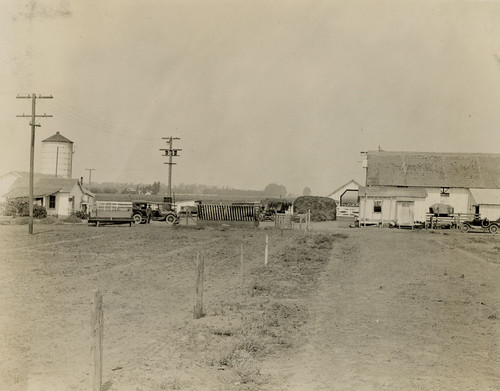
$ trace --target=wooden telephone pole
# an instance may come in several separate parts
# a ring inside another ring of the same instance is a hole
[[[178,156],[178,151],[182,151],[182,149],[173,149],[173,140],[180,140],[180,138],[172,137],[163,137],[162,139],[168,140],[167,141],[169,148],[167,149],[160,149],[160,151],[164,151],[165,155],[163,156],[167,156],[169,157],[169,161],[163,163],[169,165],[168,186],[168,197],[172,198],[172,166],[176,164],[177,163],[173,163],[173,158],[174,156]]]
[[[96,170],[93,168],[85,168],[85,170],[89,171],[89,183],[88,185],[90,193],[92,191],[91,188],[91,175],[93,170]]]
[[[15,98],[20,99],[32,99],[32,115],[26,115],[23,113],[22,115],[18,115],[16,117],[31,118],[31,133],[30,156],[30,163],[29,186],[29,234],[33,234],[33,201],[34,163],[34,156],[35,134],[35,127],[40,127],[41,125],[35,123],[36,118],[43,117],[52,117],[52,115],[48,115],[44,113],[43,115],[36,115],[36,99],[52,99],[52,96],[44,96],[40,95],[36,96],[35,92],[31,95],[23,96],[19,95]]]

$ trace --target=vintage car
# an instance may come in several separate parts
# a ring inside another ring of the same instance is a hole
[[[497,233],[499,228],[500,222],[499,220],[491,221],[486,218],[482,218],[476,217],[472,220],[463,222],[460,227],[461,231],[465,233],[470,232],[474,230],[487,231],[493,234]]]
[[[172,206],[172,202],[161,202],[139,201],[132,201],[132,218],[136,224],[141,224],[148,223],[151,221],[165,221],[169,224],[174,224],[178,223],[178,217],[175,210]]]

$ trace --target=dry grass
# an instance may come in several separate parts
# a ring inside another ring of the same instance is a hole
[[[193,332],[198,335],[202,333],[204,337],[200,353],[207,365],[230,368],[238,377],[242,384],[254,383],[259,384],[263,381],[259,365],[260,360],[267,355],[292,346],[290,334],[296,332],[308,321],[308,309],[298,299],[309,294],[315,289],[319,274],[330,256],[331,248],[335,242],[346,238],[346,235],[322,234],[314,233],[305,238],[303,234],[291,233],[277,253],[272,254],[268,266],[260,265],[253,267],[249,276],[251,282],[240,295],[235,296],[233,300],[221,303],[219,307],[196,326]]]
[[[50,357],[51,364],[38,369],[45,379],[65,378],[78,391],[85,382],[86,357],[70,360],[63,359],[76,350],[87,351],[85,324],[88,320],[89,294],[98,287],[102,290],[106,307],[105,358],[109,365],[124,367],[128,371],[105,371],[105,377],[113,379],[113,388],[135,383],[140,390],[175,389],[197,390],[202,377],[186,376],[186,367],[218,375],[217,380],[223,389],[231,389],[237,381],[245,391],[267,382],[261,374],[260,361],[268,355],[293,346],[294,335],[308,320],[308,311],[300,299],[314,292],[318,277],[330,255],[330,248],[342,237],[312,233],[305,239],[303,232],[255,229],[199,230],[192,226],[166,227],[162,224],[129,227],[117,226],[98,228],[80,224],[53,225],[35,227],[35,235],[28,236],[22,226],[3,227],[0,244],[8,261],[1,264],[5,289],[13,295],[4,297],[5,319],[16,319],[21,316],[16,309],[23,308],[23,329],[17,328],[15,321],[6,331],[6,339],[13,341],[34,341],[25,353],[13,342],[12,353],[23,358],[41,354]],[[196,252],[204,252],[205,258],[204,317],[193,321],[192,311]],[[59,341],[57,345],[47,345],[46,340],[59,340],[59,335],[73,335],[76,329],[79,337]],[[269,265],[264,267],[265,235],[269,235]],[[12,364],[0,369],[0,378],[17,369],[14,359]],[[240,273],[240,245],[244,247],[244,281]],[[25,371],[15,383],[22,385],[29,373]],[[157,364],[144,368],[148,358]],[[153,379],[153,384],[143,383],[149,378]],[[31,300],[39,296],[45,300]]]

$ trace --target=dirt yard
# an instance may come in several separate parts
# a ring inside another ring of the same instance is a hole
[[[95,288],[102,291],[104,303],[104,345],[103,390],[270,390],[500,390],[500,235],[468,234],[451,231],[409,231],[371,228],[351,230],[341,223],[317,223],[307,239],[302,231],[281,231],[272,229],[217,229],[173,228],[157,223],[142,226],[90,227],[83,225],[35,225],[35,235],[29,236],[27,226],[0,226],[0,357],[0,390],[90,390],[90,317]],[[193,320],[196,252],[205,253],[204,318]],[[265,235],[269,236],[269,264],[264,266]],[[245,264],[241,269],[241,247]]]

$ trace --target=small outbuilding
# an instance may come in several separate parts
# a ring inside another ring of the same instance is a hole
[[[77,212],[88,213],[91,209],[94,199],[94,194],[83,187],[78,179],[69,179],[40,177],[35,180],[33,188],[34,201],[37,204],[45,207],[48,215],[67,216],[71,215]],[[5,199],[25,198],[29,196],[29,187],[25,180],[21,178],[13,184],[10,191],[5,194]]]
[[[359,192],[360,184],[354,180],[351,180],[328,195],[326,196],[332,199],[336,202],[337,208],[337,216],[353,216],[358,215],[359,211]]]

